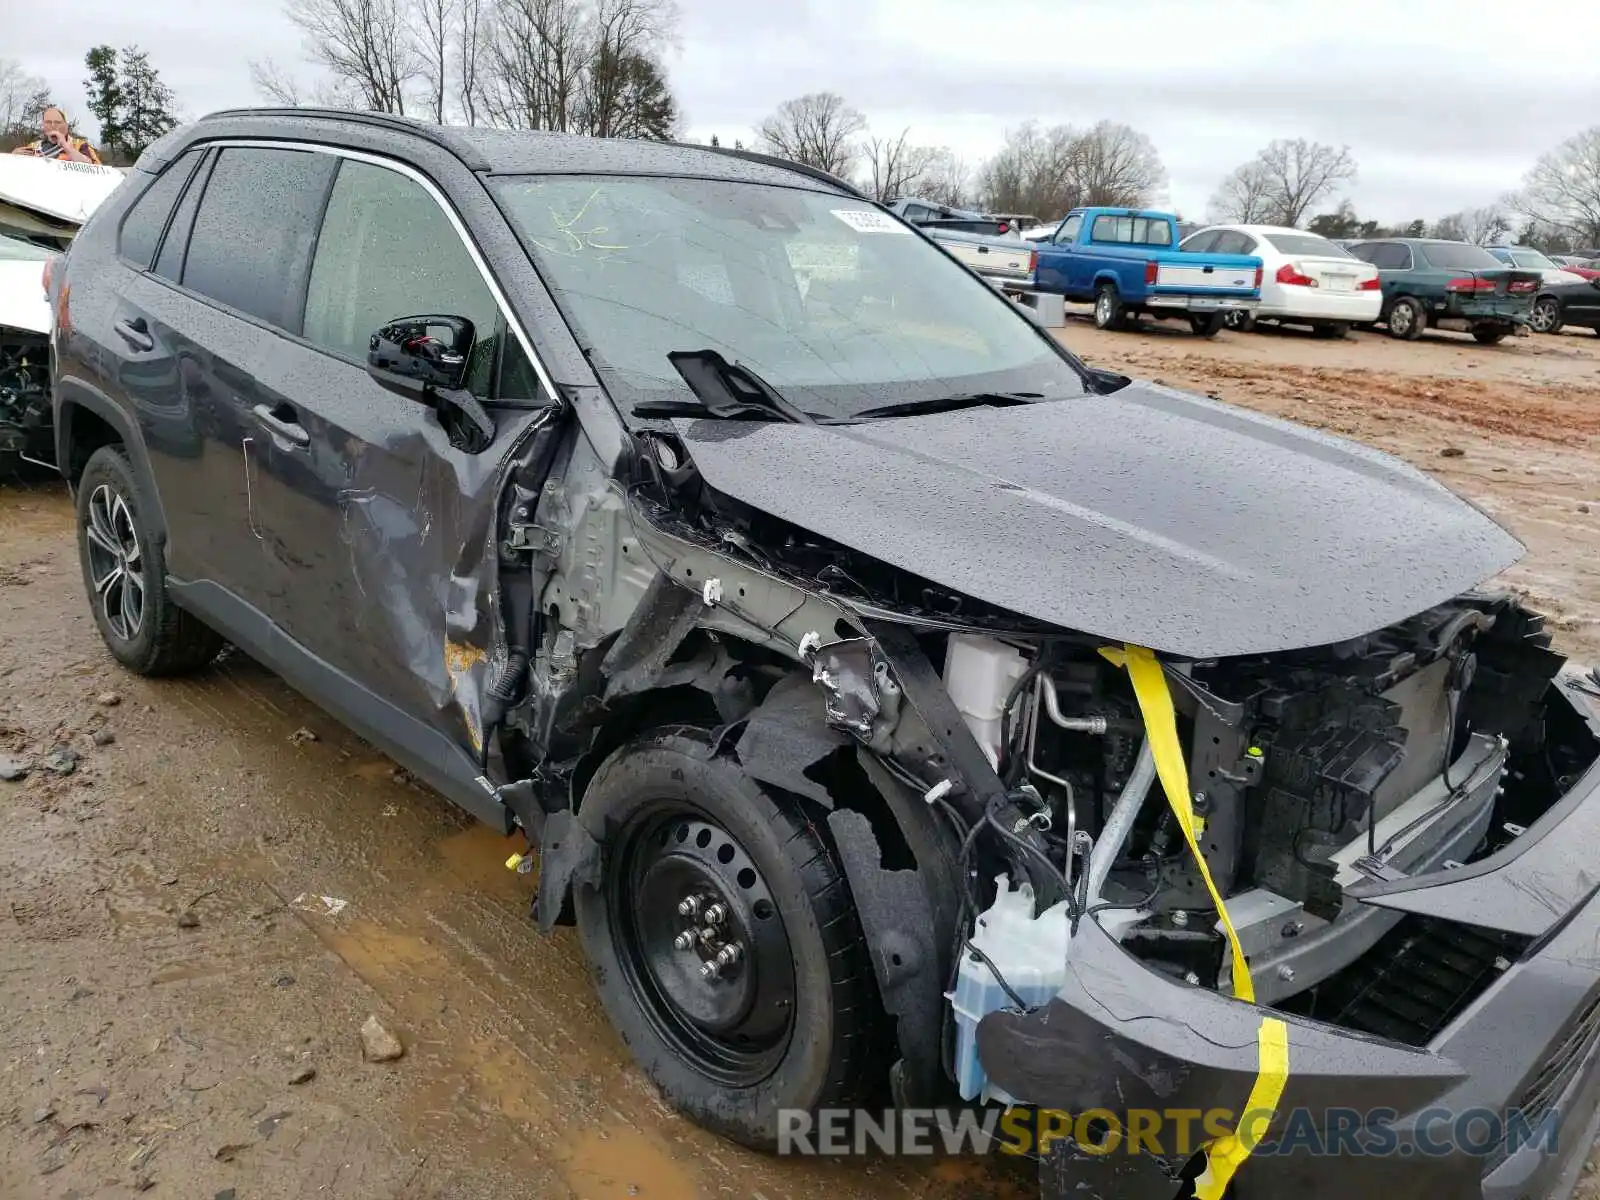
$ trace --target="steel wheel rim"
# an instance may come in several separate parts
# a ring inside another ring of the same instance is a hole
[[[100,484],[91,494],[84,523],[91,588],[95,602],[107,626],[119,640],[130,641],[138,636],[144,619],[146,590],[141,541],[130,509],[122,494],[109,484]]]
[[[1408,332],[1412,325],[1412,316],[1409,304],[1403,302],[1396,305],[1390,315],[1390,326],[1398,333]]]
[[[725,1087],[751,1087],[770,1076],[785,1056],[794,1029],[795,987],[792,952],[785,925],[763,877],[741,845],[722,827],[687,805],[664,801],[647,809],[619,833],[606,873],[607,915],[624,979],[653,1031],[700,1074]],[[738,958],[707,976],[706,970],[729,945],[739,947]],[[713,924],[708,913],[713,904],[723,906],[721,918]],[[694,912],[684,911],[690,895],[698,900]],[[709,941],[697,933],[709,929],[716,933]]]

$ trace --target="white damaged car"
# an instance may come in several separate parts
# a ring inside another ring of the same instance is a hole
[[[7,155],[0,157],[0,476],[11,471],[19,459],[50,465],[49,345],[53,315],[45,294],[46,273],[88,217],[122,182],[125,172],[119,168]]]

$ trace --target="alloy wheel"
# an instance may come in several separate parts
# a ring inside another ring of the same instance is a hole
[[[1534,332],[1543,334],[1548,333],[1554,328],[1558,317],[1558,306],[1554,300],[1547,298],[1538,302],[1534,307],[1530,315],[1530,325]]]
[[[101,484],[91,493],[85,525],[91,582],[94,597],[107,626],[119,640],[130,641],[137,637],[144,621],[146,594],[142,547],[132,513],[124,497],[109,484]]]
[[[607,880],[607,907],[626,980],[655,1031],[701,1074],[726,1087],[749,1087],[768,1077],[784,1057],[794,1026],[795,986],[793,954],[784,923],[764,878],[746,851],[726,830],[694,811],[671,804],[639,817],[619,833]]]
[[[1392,332],[1398,335],[1403,335],[1411,329],[1413,315],[1410,306],[1406,304],[1397,304],[1391,312],[1388,323]]]

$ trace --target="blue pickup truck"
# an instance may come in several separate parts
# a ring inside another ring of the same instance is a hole
[[[1101,329],[1120,329],[1134,316],[1187,317],[1195,334],[1209,338],[1222,329],[1230,311],[1252,314],[1259,303],[1262,263],[1254,256],[1186,252],[1179,249],[1178,221],[1172,214],[1127,209],[1083,208],[1069,212],[1049,239],[1035,243],[1038,253],[1034,286],[1041,291],[1059,293],[1069,300],[1094,303],[1094,323]]]

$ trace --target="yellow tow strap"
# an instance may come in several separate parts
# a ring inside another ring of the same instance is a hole
[[[1198,843],[1199,823],[1194,814],[1185,759],[1177,733],[1175,710],[1163,669],[1152,650],[1127,644],[1123,649],[1103,648],[1100,653],[1110,662],[1128,671],[1144,722],[1159,780],[1226,933],[1232,957],[1232,978],[1235,998],[1254,1004],[1253,984],[1238,936]],[[1288,1028],[1281,1019],[1263,1015],[1258,1032],[1258,1073],[1234,1131],[1207,1145],[1207,1168],[1196,1181],[1196,1200],[1220,1200],[1233,1176],[1263,1136],[1280,1102],[1289,1073]],[[1247,1117],[1252,1128],[1241,1133]]]

